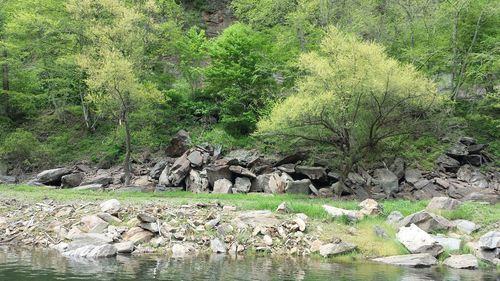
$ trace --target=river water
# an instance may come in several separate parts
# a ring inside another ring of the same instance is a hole
[[[86,280],[119,281],[138,280],[142,281],[155,280],[237,280],[245,281],[270,280],[326,280],[359,281],[363,280],[392,281],[446,280],[453,281],[476,281],[487,280],[500,281],[499,272],[494,270],[488,271],[453,270],[438,267],[430,269],[415,269],[368,263],[334,263],[319,259],[309,259],[287,258],[279,259],[264,257],[231,258],[220,255],[182,259],[176,259],[161,257],[143,257],[121,256],[114,258],[94,260],[66,258],[51,250],[17,250],[12,248],[0,247],[0,281],[41,281],[64,280],[81,281]]]

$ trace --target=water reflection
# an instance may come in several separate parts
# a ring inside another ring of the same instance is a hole
[[[498,271],[483,271],[451,270],[443,268],[423,269],[415,269],[368,263],[364,264],[349,264],[329,263],[319,259],[285,258],[281,259],[261,258],[233,258],[221,255],[183,259],[175,259],[163,257],[142,257],[120,256],[116,258],[95,260],[68,258],[64,257],[53,251],[43,250],[23,250],[5,247],[0,249],[0,280],[35,280],[39,281],[66,280],[104,280],[108,281],[149,280],[285,280],[342,280],[401,281],[424,281],[433,280],[462,281],[485,280],[500,281]]]

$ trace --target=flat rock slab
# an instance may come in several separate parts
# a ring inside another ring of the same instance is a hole
[[[271,211],[263,210],[261,211],[253,211],[245,212],[239,215],[237,219],[244,223],[253,227],[262,226],[266,227],[270,227],[278,225],[280,222]]]
[[[427,209],[432,210],[451,210],[456,209],[461,206],[461,202],[455,199],[447,197],[433,197],[429,203],[427,207]]]
[[[474,255],[470,254],[466,254],[464,255],[453,255],[445,260],[444,260],[443,264],[449,267],[460,269],[476,269],[478,266],[478,261],[476,257]]]
[[[73,257],[96,258],[103,258],[116,256],[117,252],[117,249],[112,245],[107,244],[103,245],[89,245],[85,246],[72,250],[64,252],[63,251],[63,255]]]
[[[484,249],[495,250],[496,248],[500,248],[500,231],[491,231],[481,236],[481,237],[479,241],[479,246]]]
[[[479,229],[480,227],[480,226],[471,221],[465,220],[455,220],[451,222],[457,229],[466,234],[470,234]]]
[[[332,256],[336,255],[350,252],[356,249],[357,247],[356,245],[349,243],[345,242],[341,242],[339,243],[332,243],[321,245],[319,249],[320,253],[321,256],[326,257]]]
[[[414,267],[429,267],[437,264],[437,259],[433,256],[429,254],[425,253],[423,254],[414,254],[406,255],[392,256],[373,259],[373,261],[394,265]]]

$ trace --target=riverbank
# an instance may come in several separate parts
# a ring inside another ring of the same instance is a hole
[[[357,213],[361,208],[358,201],[335,201],[331,199],[311,198],[304,195],[237,194],[195,194],[188,192],[143,193],[139,192],[102,192],[53,189],[21,185],[17,186],[0,186],[0,228],[3,244],[24,245],[59,248],[70,245],[77,238],[88,236],[94,239],[110,239],[114,244],[132,240],[134,245],[124,244],[119,246],[129,246],[133,255],[154,254],[186,256],[214,252],[225,252],[243,255],[261,254],[302,256],[319,255],[322,245],[341,245],[344,251],[327,253],[323,248],[324,256],[336,260],[364,260],[376,257],[408,254],[409,250],[396,239],[398,224],[387,220],[393,212],[398,211],[406,217],[425,209],[429,201],[388,200],[379,202],[379,212],[353,219],[348,213],[335,219],[323,207],[328,205]],[[467,246],[469,242],[476,241],[486,233],[499,228],[500,206],[473,202],[465,202],[453,210],[432,210],[450,221],[461,219],[471,221],[481,228],[466,235],[455,228],[437,231],[428,231],[434,234],[441,233],[459,240],[459,248],[451,251],[447,249],[439,255],[438,260],[444,260],[451,254],[461,254],[474,252]],[[102,203],[114,198],[119,204],[118,210],[112,211],[103,209]],[[480,261],[479,267],[489,265]]]

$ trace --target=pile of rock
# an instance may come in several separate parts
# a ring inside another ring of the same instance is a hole
[[[256,192],[306,194],[329,197],[333,196],[334,191],[339,189],[340,174],[320,163],[310,166],[304,164],[305,154],[298,153],[281,158],[270,156],[265,157],[256,151],[240,149],[232,151],[225,155],[221,155],[221,148],[207,144],[193,147],[189,136],[185,131],[181,131],[173,139],[171,144],[167,149],[168,156],[155,161],[148,157],[133,164],[133,176],[131,186],[122,188],[123,172],[120,167],[105,169],[93,169],[83,163],[70,168],[61,168],[44,171],[31,180],[30,184],[55,186],[65,188],[98,190],[105,189],[156,191],[185,190],[195,192],[232,193],[241,193]],[[364,199],[369,198],[380,199],[384,198],[427,199],[440,196],[451,197],[457,199],[486,201],[494,203],[500,199],[500,174],[494,173],[487,176],[478,169],[477,165],[482,165],[492,159],[483,150],[487,145],[477,144],[470,138],[463,138],[437,161],[438,171],[427,173],[414,169],[407,169],[405,161],[399,158],[395,159],[390,165],[368,170],[359,169],[348,174],[344,182],[346,186],[342,195]]]

